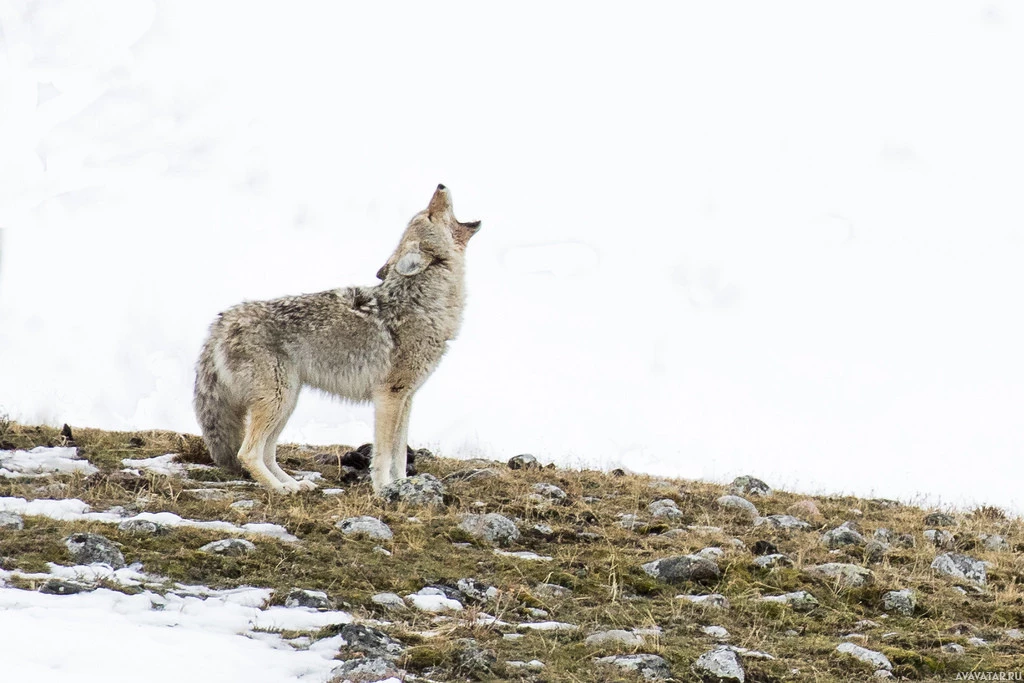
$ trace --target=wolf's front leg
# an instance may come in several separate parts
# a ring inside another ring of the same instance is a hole
[[[402,404],[402,398],[392,393],[388,387],[374,395],[375,414],[374,418],[375,434],[371,468],[371,476],[374,492],[379,494],[382,488],[393,481],[393,461],[398,433],[399,421]]]
[[[400,411],[397,421],[397,437],[394,444],[394,452],[391,462],[391,476],[393,480],[407,477],[407,453],[409,420],[413,395],[409,394],[402,399]]]

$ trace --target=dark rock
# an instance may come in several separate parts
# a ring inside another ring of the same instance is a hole
[[[102,563],[110,565],[115,570],[126,566],[125,559],[121,552],[113,542],[101,535],[90,533],[75,533],[64,539],[64,543],[75,563],[84,565],[96,563]]]
[[[625,471],[624,470],[620,468],[616,468],[611,471],[611,475],[615,477],[622,477],[626,475]]]
[[[95,590],[96,586],[74,581],[54,578],[48,580],[38,589],[41,593],[57,595],[70,595]]]
[[[522,469],[539,469],[540,465],[536,458],[530,454],[521,454],[511,458],[508,462],[508,467],[515,470]]]
[[[777,547],[773,542],[765,540],[757,540],[751,547],[751,552],[755,555],[772,555],[780,553]]]
[[[716,562],[706,558],[695,555],[681,555],[656,560],[643,565],[641,567],[649,576],[671,583],[690,581],[701,583],[711,583],[717,581],[721,578],[721,571]]]
[[[128,445],[131,448],[140,448],[146,445],[145,439],[139,436],[133,436],[129,438]]]
[[[954,517],[948,514],[940,512],[933,512],[926,515],[923,519],[924,524],[927,526],[934,526],[938,527],[943,526],[952,526],[956,524],[956,521]]]
[[[377,658],[391,660],[395,659],[401,655],[405,648],[401,642],[391,637],[378,629],[359,624],[350,623],[342,626],[340,634],[347,644],[343,650],[348,653],[359,653],[368,658]]]
[[[773,490],[763,481],[751,476],[741,476],[734,479],[731,485],[733,489],[741,494],[756,496],[770,496]]]
[[[331,601],[325,592],[321,591],[296,588],[292,588],[287,595],[285,599],[285,607],[300,607],[311,608],[321,610],[328,610],[332,609]]]
[[[833,549],[851,545],[858,546],[863,546],[866,542],[865,538],[859,533],[852,528],[844,525],[826,532],[822,535],[822,541],[828,548]]]

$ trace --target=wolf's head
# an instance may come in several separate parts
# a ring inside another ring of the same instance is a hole
[[[412,276],[438,263],[461,262],[468,241],[480,228],[480,221],[462,223],[454,217],[450,191],[443,185],[438,185],[426,209],[418,213],[410,220],[397,249],[377,273],[377,277],[383,281],[391,272],[404,276]]]

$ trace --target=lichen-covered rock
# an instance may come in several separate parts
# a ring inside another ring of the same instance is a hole
[[[727,598],[721,594],[714,593],[703,595],[677,595],[676,599],[684,600],[700,606],[718,609],[729,609],[730,604]]]
[[[761,569],[769,569],[777,567],[791,567],[794,563],[787,555],[776,553],[757,557],[752,561],[755,566]]]
[[[619,629],[612,629],[614,630],[603,631],[592,634],[585,639],[585,646],[596,648],[620,646],[630,648],[641,647],[644,643],[644,639],[633,632]]]
[[[882,601],[883,609],[890,612],[904,616],[912,616],[916,605],[916,594],[911,589],[902,589],[904,590],[889,591],[882,595]]]
[[[75,563],[85,565],[96,563],[106,564],[115,569],[126,567],[124,556],[114,543],[102,535],[91,533],[75,533],[64,539],[64,543]]]
[[[562,599],[567,597],[573,593],[571,589],[560,585],[548,583],[541,583],[531,589],[531,593],[536,597],[543,599]]]
[[[772,495],[772,489],[763,481],[751,476],[741,476],[734,479],[731,485],[732,489],[740,494],[765,497]]]
[[[350,623],[342,625],[340,634],[347,644],[343,651],[354,653],[359,653],[366,657],[386,659],[394,659],[400,656],[405,649],[402,643],[380,630],[360,624]]]
[[[235,538],[228,538],[205,544],[198,550],[205,552],[228,556],[240,556],[255,550],[256,546],[251,542],[245,539]]]
[[[648,505],[648,510],[653,519],[679,519],[683,517],[683,513],[678,507],[677,503],[671,499],[661,499],[655,501]]]
[[[285,599],[285,607],[300,607],[311,608],[321,610],[328,610],[332,608],[331,601],[325,592],[321,591],[296,588],[292,588],[287,595]]]
[[[58,595],[70,595],[95,590],[97,586],[75,581],[56,578],[51,578],[44,582],[39,588],[39,592],[47,594]]]
[[[889,659],[882,653],[862,647],[850,642],[844,642],[837,646],[836,651],[850,656],[871,666],[876,669],[888,671],[892,671],[892,665]]]
[[[382,488],[380,494],[383,499],[394,504],[402,503],[415,506],[432,507],[443,507],[444,486],[435,476],[426,473],[399,479]]]
[[[484,603],[496,599],[501,592],[496,588],[472,578],[463,578],[456,581],[456,586],[466,599],[479,603]]]
[[[939,529],[928,529],[923,532],[923,536],[934,545],[939,548],[948,549],[952,549],[955,544],[955,538],[951,531]]]
[[[480,514],[464,514],[460,516],[459,528],[473,537],[498,546],[507,546],[519,539],[520,533],[515,523],[507,517],[496,513]]]
[[[951,515],[940,512],[932,512],[924,516],[923,521],[926,526],[932,526],[936,527],[945,526],[954,526],[956,522],[955,518]]]
[[[660,680],[667,680],[671,678],[671,670],[668,664],[662,657],[651,654],[634,654],[632,655],[618,655],[598,658],[596,662],[600,664],[613,665],[621,669],[638,673],[643,680],[651,681]]]
[[[481,646],[475,638],[460,638],[455,641],[456,649],[455,657],[460,669],[480,673],[489,673],[497,661],[497,656],[495,651]]]
[[[358,658],[349,660],[334,668],[331,672],[331,681],[378,681],[391,678],[405,680],[406,672],[398,668],[392,660],[383,658]]]
[[[754,521],[754,526],[768,525],[777,529],[790,530],[801,530],[810,528],[811,524],[790,515],[770,515],[765,517],[761,517]]]
[[[393,534],[389,526],[377,518],[370,516],[359,516],[338,521],[335,526],[345,535],[362,536],[377,540],[389,540],[393,538]]]
[[[647,574],[655,578],[671,583],[690,581],[701,583],[710,583],[721,579],[721,571],[716,562],[707,558],[696,555],[679,555],[655,560],[645,564],[641,567]]]
[[[958,579],[962,579],[975,582],[983,585],[987,582],[986,568],[984,562],[965,555],[954,553],[947,553],[937,556],[930,567],[938,573]]]
[[[547,483],[537,483],[532,486],[533,495],[538,496],[544,500],[554,502],[563,502],[567,499],[567,495],[560,487]]]
[[[9,529],[20,530],[24,528],[24,522],[22,517],[15,513],[7,511],[0,511],[0,529]]]
[[[871,570],[861,566],[845,563],[827,563],[819,565],[815,565],[804,568],[807,573],[827,579],[837,580],[845,586],[854,587],[869,585],[873,582],[874,576]]]
[[[511,458],[508,462],[508,467],[513,470],[526,469],[540,469],[540,465],[536,458],[531,454],[521,454]]]
[[[885,557],[888,553],[890,548],[889,544],[875,539],[868,541],[864,549],[864,556],[867,562],[874,564],[882,562]]]
[[[704,681],[734,681],[738,683],[743,683],[745,679],[745,673],[733,649],[725,646],[715,648],[700,655],[692,666],[694,673]]]
[[[759,512],[756,506],[751,502],[741,496],[733,495],[725,495],[716,499],[716,503],[719,507],[744,516],[751,520],[753,520],[759,517]]]
[[[728,630],[723,627],[715,625],[710,625],[702,628],[703,633],[718,640],[728,640],[730,637]]]
[[[794,611],[803,612],[812,610],[818,606],[819,602],[813,595],[806,591],[801,590],[774,596],[762,596],[759,601],[789,605]]]
[[[822,541],[827,548],[834,549],[846,546],[863,546],[866,542],[865,538],[859,533],[850,527],[845,526],[841,526],[825,532],[822,536]]]
[[[142,535],[161,535],[168,532],[167,528],[157,523],[151,521],[139,519],[127,519],[118,524],[118,529],[125,532]]]
[[[981,540],[984,547],[989,550],[996,551],[1005,551],[1011,549],[1008,543],[1002,535],[992,534],[985,534],[983,533],[978,535],[979,540]]]

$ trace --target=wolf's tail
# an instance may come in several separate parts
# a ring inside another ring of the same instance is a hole
[[[214,361],[214,338],[205,343],[196,367],[196,377],[193,403],[196,416],[213,461],[217,465],[231,470],[240,471],[241,467],[237,455],[242,443],[244,432],[245,409],[231,400]]]

